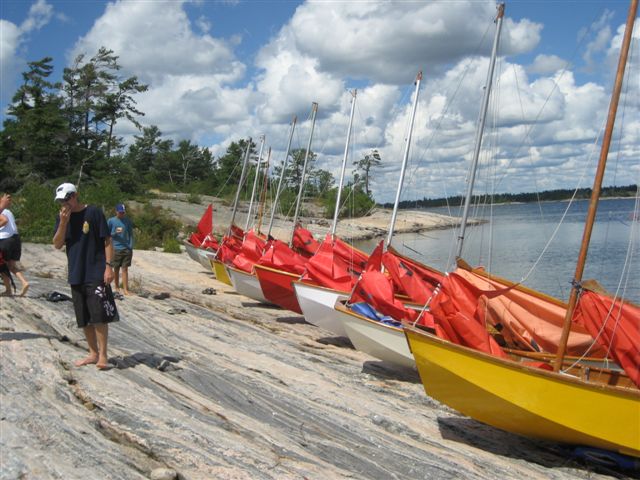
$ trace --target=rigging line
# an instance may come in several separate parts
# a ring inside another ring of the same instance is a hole
[[[519,283],[524,283],[533,272],[534,271],[554,239],[563,223],[566,216],[567,216],[568,212],[574,201],[578,191],[578,186],[574,191],[557,225],[547,243],[530,269],[522,278]],[[586,176],[587,167],[591,162],[599,140],[606,126],[606,119],[605,119],[597,136],[593,143],[591,152],[588,159],[584,164],[582,171],[582,175],[578,180],[578,185],[580,185]]]
[[[558,87],[560,81],[568,71],[569,67],[573,66],[573,61],[567,61],[562,69],[558,78],[554,81],[554,85],[544,102],[535,118],[528,128],[525,132],[525,136],[515,152],[505,171],[509,169],[512,163],[529,137],[532,131],[537,124],[538,120],[545,108],[551,97]],[[588,34],[592,29],[594,23],[597,17],[597,14],[593,19],[590,28],[583,34],[578,42],[570,59],[574,59],[577,55],[577,53],[582,46]],[[498,184],[501,182],[505,175],[499,180]]]

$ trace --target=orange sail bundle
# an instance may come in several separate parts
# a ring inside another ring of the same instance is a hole
[[[633,382],[640,388],[640,307],[620,298],[613,298],[605,293],[601,293],[588,289],[583,284],[583,290],[576,310],[573,317],[573,322],[584,327],[606,351],[607,355],[614,359],[624,370]]]

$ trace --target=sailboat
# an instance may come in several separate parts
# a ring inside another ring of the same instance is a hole
[[[334,285],[326,286],[317,285],[317,282],[310,282],[303,277],[300,281],[294,281],[293,285],[298,302],[306,321],[338,336],[347,336],[341,314],[335,308],[340,302],[346,300],[350,295],[350,290],[341,290]],[[408,137],[406,142],[399,184],[399,189],[402,184],[409,148],[417,104],[420,85],[422,78],[421,71],[416,77],[414,99]],[[326,244],[328,249],[327,254],[327,262],[331,268],[340,268],[339,258],[337,264],[331,257],[330,245]],[[397,209],[398,197],[392,214],[391,225],[395,224]],[[351,289],[354,283],[345,282]],[[334,216],[334,227],[337,216],[337,210]],[[345,273],[345,278],[350,279]]]
[[[311,274],[316,266],[324,270],[334,267],[336,261],[334,257],[338,257],[344,271],[341,276],[356,278],[355,269],[360,269],[366,261],[367,255],[341,241],[336,235],[336,231],[341,202],[341,197],[344,181],[357,95],[357,90],[354,90],[343,158],[331,231],[321,245],[305,230],[298,227],[294,230],[291,245],[304,256],[310,258],[297,258],[285,249],[281,249],[283,253],[277,258],[273,255],[262,259],[255,265],[255,270],[266,298],[273,303],[281,307],[299,314],[303,314],[292,283],[303,279],[304,284],[321,285],[335,287],[333,274],[320,278]],[[350,270],[355,273],[347,274],[345,270]],[[350,290],[352,282],[348,282]]]
[[[251,150],[252,140],[253,139],[249,138],[246,147],[243,162],[240,179],[234,199],[231,217],[227,234],[223,237],[215,258],[211,262],[217,280],[223,283],[231,286],[232,284],[225,266],[240,250],[244,236],[244,230],[235,225],[235,219],[238,207],[240,193],[245,180]]]
[[[233,260],[233,265],[229,264],[225,267],[233,285],[237,292],[262,303],[271,303],[265,296],[256,273],[256,265],[265,257],[273,258],[279,253],[282,259],[287,258],[293,266],[305,260],[289,249],[287,245],[280,241],[272,238],[262,240],[254,235],[253,237],[248,236],[243,243],[243,252]],[[317,103],[313,102],[312,107],[312,123],[301,177],[303,180],[309,156],[317,112]],[[302,180],[300,187],[296,204],[296,208],[293,225],[296,225],[301,203],[303,182]],[[295,226],[291,236],[295,236]],[[278,206],[274,203],[273,210]]]
[[[575,273],[559,345],[552,368],[549,363],[531,365],[509,356],[500,350],[487,353],[462,345],[412,326],[405,327],[405,333],[426,393],[437,400],[477,420],[507,431],[527,436],[576,445],[584,445],[640,457],[640,384],[638,323],[640,318],[640,307],[620,298],[615,298],[599,292],[582,279],[610,144],[638,4],[638,0],[632,0],[630,7],[597,170]],[[606,346],[626,373],[595,369],[577,362],[567,365],[565,357],[566,347],[573,324],[578,322],[592,329],[598,341],[613,340],[615,344]]]
[[[196,232],[193,232],[188,239],[182,240],[187,253],[191,259],[199,263],[204,267],[208,269],[212,269],[211,260],[214,258],[219,246],[217,240],[213,234],[213,205],[209,204],[198,223]]]

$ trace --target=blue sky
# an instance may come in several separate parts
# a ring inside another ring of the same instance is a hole
[[[193,140],[220,155],[231,141],[264,133],[277,161],[285,146],[289,119],[296,113],[300,120],[293,146],[303,147],[306,143],[310,102],[319,102],[319,119],[313,146],[320,166],[337,174],[344,145],[352,88],[359,88],[350,160],[354,161],[373,148],[379,149],[386,166],[374,175],[373,190],[378,201],[390,201],[394,195],[415,76],[420,68],[425,74],[412,145],[411,172],[402,198],[434,197],[463,192],[494,26],[495,2],[481,0],[418,2],[169,1],[154,0],[104,1],[3,0],[0,4],[0,44],[2,55],[2,99],[3,112],[18,84],[27,61],[53,56],[58,76],[78,53],[92,54],[103,45],[116,51],[126,75],[136,75],[151,87],[139,100],[144,125],[156,124],[168,138]],[[496,185],[495,172],[502,171],[498,191],[528,191],[589,185],[593,144],[606,114],[620,34],[628,9],[628,1],[522,1],[507,2],[497,74],[480,183]],[[640,176],[637,79],[635,99],[626,101],[625,124],[615,151],[614,179],[617,184],[637,183]],[[121,124],[118,132],[127,138],[136,133],[132,125]],[[631,68],[637,78],[637,31]]]

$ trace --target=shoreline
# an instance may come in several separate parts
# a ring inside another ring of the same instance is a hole
[[[222,200],[215,197],[201,196],[201,203],[190,203],[183,200],[189,197],[185,194],[166,194],[161,198],[155,198],[150,201],[153,205],[162,207],[170,211],[172,216],[186,225],[196,225],[208,204],[212,203],[214,207],[214,234],[224,235],[231,219],[231,207],[224,205]],[[336,229],[336,234],[345,241],[357,241],[386,237],[392,213],[392,209],[375,208],[369,216],[344,219],[339,220]],[[399,210],[397,214],[394,233],[417,233],[432,230],[457,227],[460,223],[460,218],[425,211]],[[330,231],[332,220],[321,217],[319,209],[308,208],[315,216],[301,216],[299,222],[311,232],[317,240],[321,241]],[[275,215],[272,236],[288,242],[293,226],[291,219]],[[249,204],[241,203],[236,214],[236,225],[244,227]],[[467,224],[472,225],[483,224],[485,220],[471,218]],[[261,230],[265,231],[267,227],[263,221]]]

